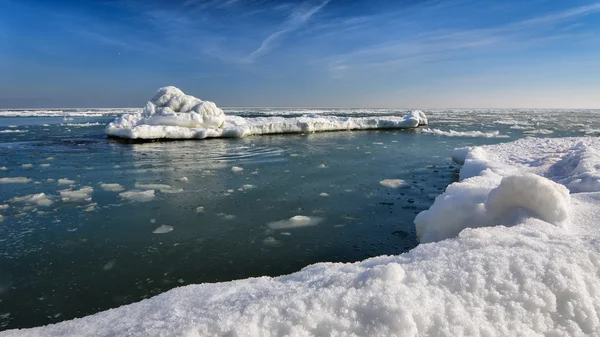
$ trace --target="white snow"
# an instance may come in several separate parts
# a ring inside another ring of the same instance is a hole
[[[438,129],[433,129],[427,128],[422,130],[423,133],[426,133],[440,136],[457,137],[462,137],[485,138],[509,138],[505,135],[501,135],[499,131],[484,132],[480,131],[455,131],[453,130],[445,131]]]
[[[442,240],[437,242],[423,243],[409,252],[395,256],[381,256],[354,263],[320,263],[309,266],[296,273],[279,277],[262,277],[222,283],[192,285],[176,288],[155,297],[79,319],[32,329],[4,331],[1,336],[285,336],[600,336],[600,239],[600,190],[594,190],[594,176],[600,166],[600,160],[595,149],[600,148],[600,138],[535,139],[527,138],[516,142],[463,149],[456,156],[464,161],[460,181],[450,185],[429,210],[421,213],[415,221],[423,242]],[[276,223],[273,229],[282,229],[293,223],[306,224],[314,218],[299,215]],[[275,246],[285,243],[269,236],[262,241],[264,245]],[[574,188],[569,196],[566,186],[576,181]]]
[[[177,88],[171,86],[159,89],[152,100],[148,102],[142,113],[122,115],[107,126],[106,133],[111,136],[133,139],[199,139],[219,137],[242,137],[254,135],[332,131],[371,129],[412,128],[427,124],[427,118],[422,111],[413,111],[403,117],[363,117],[359,118],[326,116],[315,114],[307,114],[302,117],[263,117],[245,118],[238,116],[227,116],[214,103],[206,101],[185,94]]]
[[[31,178],[23,177],[6,177],[4,178],[0,178],[0,184],[19,183],[27,183],[31,182],[32,179]]]
[[[70,202],[75,203],[87,201],[88,203],[92,199],[91,195],[94,189],[91,187],[87,186],[77,190],[61,190],[59,191],[61,198],[63,202]]]
[[[385,179],[381,181],[380,180],[380,184],[387,187],[392,188],[397,188],[408,185],[407,184],[406,181],[399,179]]]
[[[120,196],[125,199],[141,202],[145,202],[153,200],[155,198],[155,194],[154,190],[138,191],[133,190],[135,191],[128,191],[119,193],[119,197]]]
[[[103,183],[99,186],[105,191],[116,192],[120,192],[124,190],[124,187],[117,183]]]

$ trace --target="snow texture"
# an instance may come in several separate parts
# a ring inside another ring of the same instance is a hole
[[[422,111],[414,111],[403,117],[365,117],[359,118],[327,116],[308,114],[302,117],[287,118],[281,117],[265,117],[245,118],[238,116],[227,116],[214,103],[201,100],[192,96],[186,95],[176,87],[169,86],[160,89],[146,106],[142,113],[128,114],[119,117],[107,126],[106,133],[111,136],[132,139],[199,139],[221,137],[236,138],[254,135],[352,130],[371,129],[390,129],[413,128],[427,124],[427,118]]]
[[[593,177],[600,163],[594,149],[599,148],[600,140],[593,138],[566,138],[562,139],[525,139],[515,142],[463,150],[465,177],[447,188],[430,209],[420,214],[417,226],[424,241],[443,241],[422,244],[407,253],[395,256],[381,256],[354,263],[321,263],[309,266],[294,274],[278,277],[262,277],[222,283],[193,285],[176,288],[155,297],[79,319],[32,329],[5,331],[2,336],[338,336],[600,336],[600,236],[596,228],[600,218],[600,192],[568,192],[565,186],[575,182],[577,189],[594,190]],[[283,221],[287,223],[306,223],[312,218],[298,216]],[[269,236],[263,244],[275,247],[281,242]],[[463,228],[443,229],[450,224]]]

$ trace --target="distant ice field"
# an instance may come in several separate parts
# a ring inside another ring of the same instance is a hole
[[[600,110],[424,110],[430,124],[416,129],[389,131],[377,130],[254,136],[238,139],[215,139],[196,141],[125,143],[105,137],[104,128],[119,113],[132,111],[95,109],[75,112],[28,112],[23,118],[18,110],[0,114],[0,193],[0,329],[30,327],[63,321],[142,300],[182,285],[289,274],[315,262],[353,262],[376,256],[404,254],[418,245],[415,215],[430,208],[438,195],[459,178],[458,167],[450,158],[455,148],[504,143],[527,137],[546,138],[600,136]],[[405,116],[409,109],[223,109],[230,116],[295,118],[312,114],[338,117]],[[426,237],[440,237],[435,225],[422,225],[437,232]],[[468,245],[478,246],[472,237],[465,237]],[[381,273],[394,273],[394,269],[382,267]]]

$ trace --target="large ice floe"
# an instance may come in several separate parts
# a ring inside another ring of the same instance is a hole
[[[413,111],[402,117],[344,117],[309,114],[302,117],[287,118],[283,117],[264,117],[246,118],[238,116],[228,116],[212,102],[202,100],[185,94],[178,88],[171,86],[160,88],[141,113],[126,114],[119,117],[107,126],[106,133],[110,136],[131,139],[199,139],[221,137],[241,137],[255,135],[351,130],[372,129],[392,129],[413,128],[427,124],[427,119],[424,113],[420,111]]]
[[[354,263],[321,263],[309,266],[296,273],[279,277],[262,277],[222,283],[193,285],[176,288],[155,297],[83,318],[38,328],[0,333],[4,336],[553,336],[600,336],[600,187],[600,157],[596,149],[600,148],[600,139],[594,138],[537,139],[527,138],[512,143],[460,149],[454,153],[454,160],[463,163],[460,181],[450,185],[429,210],[420,213],[415,221],[422,243],[411,251],[397,256],[381,256]]]

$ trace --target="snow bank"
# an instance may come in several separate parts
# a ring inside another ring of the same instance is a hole
[[[563,139],[525,139],[510,143],[463,149],[464,169],[471,175],[449,186],[429,210],[419,214],[422,238],[447,240],[420,245],[407,253],[396,256],[381,256],[354,263],[322,263],[309,266],[294,274],[274,278],[264,277],[222,283],[193,285],[176,288],[155,297],[83,318],[38,328],[2,332],[3,336],[332,336],[600,336],[600,237],[597,228],[600,217],[600,192],[569,193],[563,183],[594,175],[600,163],[594,152],[600,145],[600,140],[592,138],[567,138]],[[307,224],[312,218],[298,216],[275,223],[271,228],[282,229],[297,223]],[[264,243],[276,248],[279,241],[269,236]],[[464,224],[477,225],[506,225],[481,228],[465,228]],[[458,228],[446,230],[450,223]]]
[[[460,182],[450,185],[442,195],[437,197],[435,202],[430,209],[419,214],[415,220],[417,232],[421,242],[432,242],[456,236],[463,228],[514,224],[517,218],[524,215],[536,217],[552,224],[560,225],[566,221],[571,207],[569,191],[572,193],[600,191],[600,153],[595,149],[600,148],[600,141],[596,138],[570,138],[548,139],[526,138],[510,143],[487,146],[456,149],[451,157],[458,163],[463,164],[460,174]]]
[[[186,95],[180,90],[174,87],[164,87],[159,90],[151,101],[147,104],[142,113],[124,115],[119,117],[107,126],[106,133],[111,136],[132,139],[199,139],[221,137],[241,137],[255,135],[351,130],[374,129],[413,128],[427,124],[427,118],[422,111],[414,111],[403,117],[364,117],[360,118],[327,116],[308,114],[302,117],[287,118],[281,117],[265,117],[245,118],[238,116],[227,116],[214,103],[201,100],[192,96]]]

